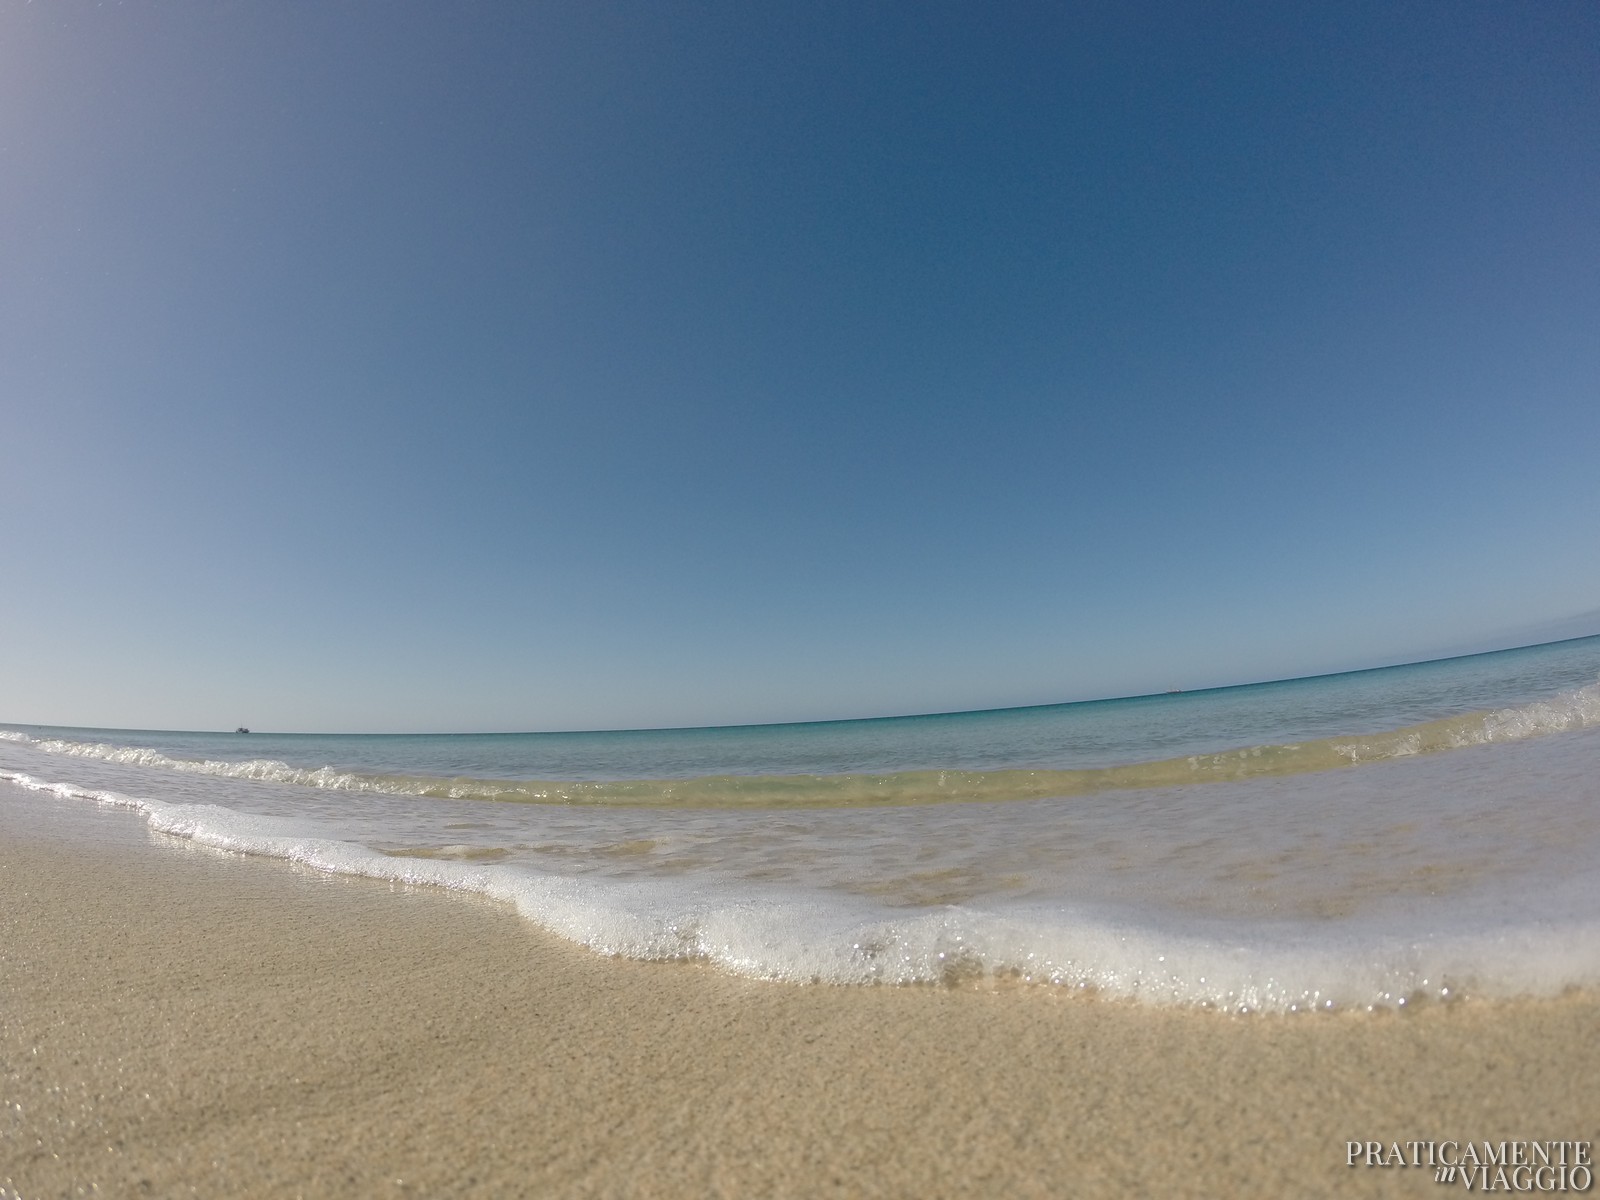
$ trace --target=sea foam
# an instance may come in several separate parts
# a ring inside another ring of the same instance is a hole
[[[602,954],[657,961],[700,961],[747,978],[814,984],[1034,984],[1144,1002],[1246,1012],[1398,1008],[1465,997],[1550,996],[1568,988],[1600,985],[1600,920],[1579,918],[1416,933],[1380,920],[1343,923],[1151,921],[1088,904],[964,906],[895,911],[852,896],[784,888],[757,892],[729,879],[627,880],[549,874],[518,866],[390,856],[297,822],[204,804],[171,804],[0,771],[0,778],[27,789],[137,811],[154,831],[225,851],[281,859],[325,872],[475,893],[510,904],[533,925]]]

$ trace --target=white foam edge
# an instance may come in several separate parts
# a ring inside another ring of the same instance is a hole
[[[1471,995],[1498,999],[1551,996],[1570,988],[1600,986],[1600,926],[1593,921],[1539,922],[1484,931],[1402,936],[1391,930],[1352,925],[1335,938],[1289,923],[1257,926],[1248,942],[1235,935],[1157,928],[1076,906],[1013,907],[1003,911],[958,906],[897,912],[851,896],[776,891],[756,898],[735,881],[621,880],[547,874],[525,867],[388,856],[351,842],[310,834],[306,825],[211,805],[163,803],[0,770],[0,779],[25,789],[137,811],[156,831],[217,849],[296,863],[324,872],[476,893],[512,905],[522,917],[553,934],[603,954],[646,960],[699,960],[738,976],[789,982],[839,984],[926,984],[973,978],[1009,978],[1153,1004],[1208,1008],[1240,1013],[1399,1008]]]

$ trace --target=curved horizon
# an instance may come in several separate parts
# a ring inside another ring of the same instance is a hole
[[[1535,642],[1307,674],[1189,688],[1029,704],[897,714],[689,726],[641,726],[604,729],[343,731],[298,731],[261,728],[211,729],[165,729],[106,726],[86,726],[31,722],[5,722],[4,729],[46,729],[101,733],[178,734],[300,738],[381,737],[406,738],[580,736],[588,735],[713,732],[759,729],[880,723],[966,717],[1054,709],[1207,694],[1342,677],[1518,652],[1600,637],[1598,632]]]

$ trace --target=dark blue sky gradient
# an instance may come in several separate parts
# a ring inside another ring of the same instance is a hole
[[[5,435],[0,719],[81,724],[356,729],[550,728],[758,721],[1032,703],[1292,675],[1500,643],[1600,605],[1595,516],[1600,498],[1600,10],[1590,3],[1153,6],[878,5],[202,4],[16,4],[0,11],[0,426]]]

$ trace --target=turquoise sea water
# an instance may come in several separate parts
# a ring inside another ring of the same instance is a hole
[[[1472,995],[1546,994],[1600,980],[1600,637],[1473,657],[1203,692],[1010,710],[818,724],[596,733],[396,736],[175,733],[10,726],[0,731],[0,777],[74,803],[116,804],[142,814],[156,834],[353,873],[473,890],[507,899],[532,921],[600,951],[646,958],[699,958],[748,976],[844,983],[1000,979],[1242,1010],[1401,1005]]]

